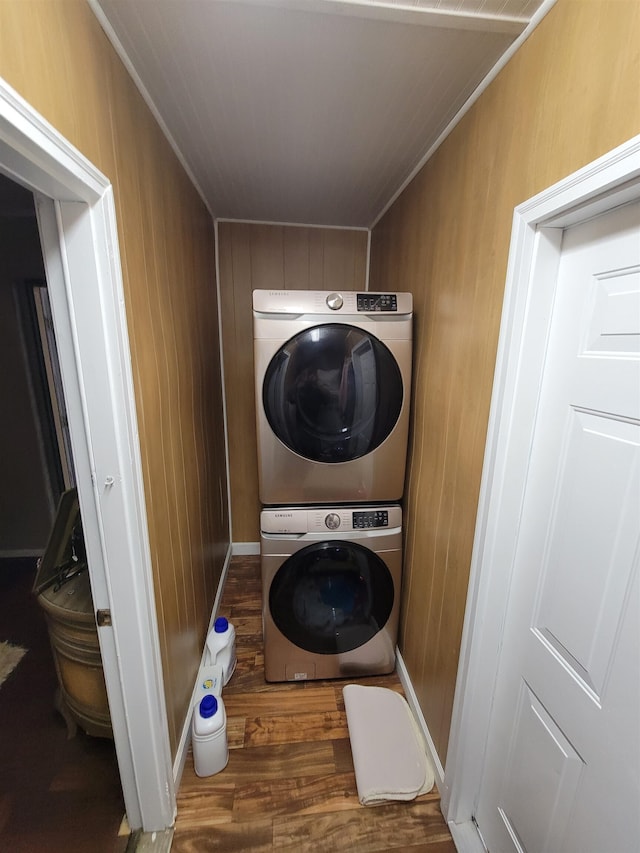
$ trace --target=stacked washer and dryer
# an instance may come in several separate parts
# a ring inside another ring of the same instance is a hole
[[[390,673],[394,669],[402,573],[402,511],[399,502],[403,494],[407,447],[412,359],[412,296],[406,293],[287,291],[256,290],[253,294],[253,313],[259,492],[261,503],[261,555],[265,680],[280,681],[352,677]]]

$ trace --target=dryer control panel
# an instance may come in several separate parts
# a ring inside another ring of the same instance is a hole
[[[365,315],[373,315],[374,320],[379,321],[385,317],[395,321],[402,317],[410,323],[413,309],[412,295],[408,292],[393,292],[351,291],[335,292],[325,291],[269,290],[255,289],[253,293],[253,307],[254,317],[258,322],[258,328],[254,327],[254,337],[261,338],[268,332],[260,332],[260,323],[268,319],[288,316],[298,318],[304,315],[321,315],[334,318],[339,316],[348,315],[366,320]],[[270,331],[271,337],[273,332],[271,327]]]

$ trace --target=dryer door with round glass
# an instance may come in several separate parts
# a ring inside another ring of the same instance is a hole
[[[402,411],[403,387],[402,377],[395,359],[385,344],[367,332],[351,326],[339,324],[326,324],[309,328],[294,336],[281,347],[269,364],[263,383],[263,402],[265,415],[273,432],[289,449],[309,460],[325,463],[340,463],[357,459],[376,449],[391,434]]]
[[[329,294],[319,291],[255,291],[253,318],[255,394],[259,499],[264,506],[399,500],[403,494],[407,448],[412,355],[412,300],[410,294]]]

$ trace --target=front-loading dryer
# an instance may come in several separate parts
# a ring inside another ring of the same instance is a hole
[[[407,447],[412,361],[412,298],[410,293],[329,293],[325,291],[279,291],[255,290],[253,294],[254,355],[259,482],[259,494],[262,505],[305,504],[399,500],[403,494]]]
[[[287,681],[344,678],[390,673],[394,670],[401,588],[402,556],[402,513],[399,505],[359,505],[314,508],[285,507],[263,510],[261,514],[261,558],[265,676],[267,681]]]

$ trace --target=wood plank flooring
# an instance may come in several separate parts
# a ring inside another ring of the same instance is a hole
[[[222,773],[206,778],[196,777],[190,752],[178,794],[178,813],[172,847],[173,853],[264,853],[278,851],[297,853],[374,853],[378,851],[405,851],[409,853],[455,853],[455,847],[441,813],[437,789],[411,802],[365,808],[359,805],[342,693],[344,681],[316,681],[301,683],[267,684],[263,678],[260,567],[258,557],[237,557],[232,559],[219,611],[235,625],[238,666],[223,694],[228,719],[229,763]],[[359,679],[359,683],[380,685],[403,692],[396,674],[384,677]]]

